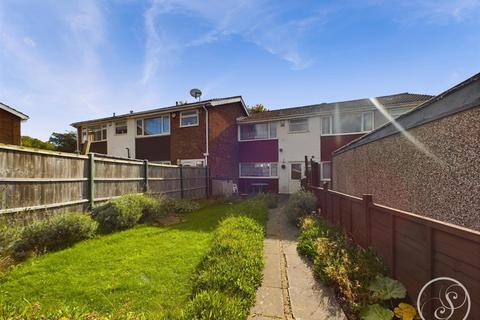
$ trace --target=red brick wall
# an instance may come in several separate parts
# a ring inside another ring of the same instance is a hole
[[[260,141],[255,141],[239,142],[239,162],[278,162],[278,140],[262,140]]]
[[[107,141],[99,141],[97,142],[92,142],[90,145],[90,152],[103,154],[107,154]]]
[[[158,136],[150,137],[145,137],[135,139],[135,155],[136,159],[139,159],[153,161],[171,161],[171,157],[170,152],[171,146],[170,142],[171,140],[170,136]]]
[[[21,119],[18,117],[4,110],[0,109],[0,143],[19,145],[21,144]]]
[[[174,119],[171,113],[171,133],[170,148],[171,160],[174,165],[177,161],[177,159],[203,159],[205,151],[205,112],[202,108],[198,108],[199,118],[199,125],[191,127],[180,127],[180,112],[177,111]]]
[[[238,177],[239,166],[238,162],[239,150],[239,145],[237,137],[237,129],[236,118],[247,115],[246,114],[241,103],[233,103],[215,107],[209,107],[209,151],[208,164],[210,168],[210,173],[212,177],[233,179],[237,183]]]

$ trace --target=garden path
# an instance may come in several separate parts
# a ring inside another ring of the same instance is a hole
[[[254,320],[270,319],[301,320],[346,319],[334,296],[332,291],[315,280],[309,263],[299,256],[296,249],[297,245],[296,237],[298,229],[291,224],[281,208],[269,210],[269,219],[267,223],[267,236],[264,242],[264,253],[265,265],[262,285],[257,292],[256,304],[252,309],[249,319]]]

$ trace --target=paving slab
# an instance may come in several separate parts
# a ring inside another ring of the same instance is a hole
[[[280,267],[281,267],[280,263],[281,263],[279,254],[274,254],[267,253],[265,256],[265,264],[264,269],[262,286],[278,288],[282,288],[281,277],[281,271]]]
[[[283,306],[283,294],[281,288],[274,288],[263,286],[257,290],[256,304],[252,310],[252,316],[257,315],[283,318],[284,313]]]

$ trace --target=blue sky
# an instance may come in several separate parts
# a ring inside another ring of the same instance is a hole
[[[67,131],[71,122],[127,112],[172,105],[178,100],[192,100],[188,93],[193,86],[202,89],[204,99],[242,94],[247,104],[262,103],[270,109],[407,92],[436,94],[480,71],[480,0],[416,0],[324,1],[210,0],[198,1],[176,0],[141,1],[126,0],[98,1],[49,1],[1,0],[0,5],[0,100],[28,114],[31,118],[23,125],[23,134],[47,139],[52,131]]]

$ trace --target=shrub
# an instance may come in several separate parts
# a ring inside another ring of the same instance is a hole
[[[235,214],[222,221],[214,234],[211,250],[199,265],[193,279],[193,291],[194,297],[187,306],[185,313],[186,319],[246,319],[250,309],[254,302],[257,288],[261,285],[263,265],[263,245],[264,227],[257,221],[263,221],[267,211],[266,205],[263,201],[255,200],[248,200],[238,205],[237,209],[231,211]],[[247,213],[246,217],[239,215],[243,212]]]
[[[158,216],[162,215],[162,207],[160,201],[152,197],[141,194],[130,194],[111,200],[106,203],[95,208],[92,212],[92,216],[99,224],[99,228],[101,232],[110,232],[128,229],[132,227],[139,222],[141,218],[145,215],[144,220],[153,219]]]
[[[363,306],[368,305],[374,302],[374,298],[368,286],[375,280],[377,276],[385,274],[386,270],[381,260],[370,250],[364,249],[356,245],[344,234],[334,227],[330,225],[323,220],[315,220],[311,218],[307,218],[303,220],[299,240],[298,251],[302,254],[314,261],[314,273],[322,282],[335,287],[340,301],[349,318],[357,319]]]
[[[52,251],[62,249],[82,240],[93,237],[97,228],[97,223],[92,220],[88,215],[77,213],[70,213],[56,216],[49,220],[36,222],[21,229],[18,238],[12,245],[11,250],[15,258],[19,259],[27,257],[31,253],[41,253],[47,251]]]
[[[285,212],[291,221],[296,224],[299,222],[302,217],[312,214],[316,209],[316,203],[317,201],[315,196],[312,192],[300,191],[291,195],[285,208]]]
[[[165,214],[172,214],[170,213],[179,214],[184,214],[192,212],[200,209],[200,206],[196,203],[190,200],[185,199],[163,198],[162,201],[162,210],[163,210]]]
[[[277,207],[278,205],[278,201],[277,196],[271,193],[260,193],[253,198],[261,201],[264,201],[269,209],[272,209]]]

